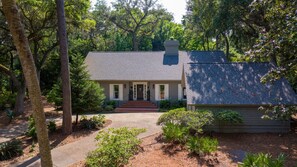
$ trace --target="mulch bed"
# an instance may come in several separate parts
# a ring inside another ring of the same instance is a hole
[[[92,134],[97,131],[98,131],[98,129],[90,130],[86,129],[82,129],[79,125],[74,125],[73,123],[73,133],[70,135],[63,135],[62,132],[61,125],[58,126],[56,131],[52,133],[49,134],[50,145],[52,149],[83,139],[83,138]],[[2,161],[0,161],[0,166],[10,166],[15,163],[24,161],[28,159],[37,155],[39,151],[38,142],[29,137],[28,137],[24,135],[17,138],[18,139],[22,141],[23,153],[23,155],[14,158],[10,160]],[[105,127],[109,126],[112,122],[111,120],[106,120],[106,122],[103,127]]]

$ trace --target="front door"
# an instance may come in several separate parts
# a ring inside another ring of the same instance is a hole
[[[137,84],[137,100],[144,100],[143,91],[144,87],[143,84]]]

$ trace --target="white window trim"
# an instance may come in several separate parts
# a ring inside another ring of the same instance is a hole
[[[184,93],[183,95],[184,91],[183,93],[183,86],[182,88],[181,84],[178,84],[178,99],[181,100],[186,100],[184,97]]]
[[[168,100],[169,98],[169,84],[155,84],[155,100],[157,101],[164,100]],[[165,91],[164,89],[165,93],[165,98],[164,99],[160,99],[160,85],[164,85],[165,87]]]
[[[123,84],[110,84],[110,100],[120,100],[118,101],[123,100]],[[119,85],[119,98],[118,99],[114,98],[114,85]]]
[[[148,85],[147,87],[148,83],[146,82],[133,82],[133,99],[134,101],[137,100],[137,87],[136,89],[137,85],[144,85],[143,91],[143,95],[144,97],[143,98],[146,102],[147,98],[147,93]]]

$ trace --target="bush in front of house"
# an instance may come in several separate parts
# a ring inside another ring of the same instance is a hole
[[[164,138],[167,142],[184,143],[186,140],[189,132],[189,128],[181,126],[181,125],[176,124],[168,122],[162,127]]]
[[[159,103],[160,109],[166,110],[180,108],[185,108],[186,106],[186,101],[184,100],[174,100],[176,101],[168,100],[161,100]]]
[[[235,111],[229,110],[225,110],[220,112],[219,112],[215,114],[215,119],[219,122],[230,124],[241,124],[243,121],[242,115]]]
[[[206,137],[198,137],[203,131],[203,127],[212,123],[214,119],[213,113],[207,110],[188,111],[184,108],[178,108],[169,111],[165,113],[160,116],[157,122],[158,125],[162,125],[163,135],[164,139],[168,142],[180,143],[182,144],[186,143],[187,147],[190,152],[198,154],[197,155],[210,153],[217,150],[218,142],[217,140],[212,138]]]
[[[113,108],[114,110],[116,108],[117,104],[117,102],[113,100],[109,100],[111,101],[106,101],[105,104],[105,108],[108,106]]]
[[[128,163],[128,160],[138,151],[141,140],[137,138],[138,134],[145,132],[145,129],[131,128],[124,127],[120,128],[111,128],[106,131],[100,131],[96,137],[97,145],[97,149],[89,153],[87,157],[86,162],[87,166],[93,167],[97,167],[98,165],[102,167],[115,167],[122,166]]]
[[[87,116],[81,116],[80,120],[80,124],[82,128],[87,129],[98,129],[102,127],[103,127],[103,126],[105,122],[105,116],[100,114],[99,115],[91,117],[92,118],[88,119]]]
[[[20,140],[14,139],[10,140],[12,141],[8,141],[6,142],[0,143],[0,161],[7,160],[12,158],[23,154],[22,148],[22,144]]]
[[[170,109],[170,100],[161,100],[160,103],[160,108],[163,109]]]
[[[203,137],[199,138],[195,136],[191,136],[187,141],[186,145],[189,151],[191,152],[199,155],[204,154],[208,154],[217,150],[218,144],[218,143],[217,139],[215,139],[208,137]]]
[[[212,123],[214,119],[213,116],[212,112],[206,110],[188,111],[187,112],[185,108],[179,108],[168,111],[160,116],[157,122],[158,125],[166,125],[166,123],[172,123],[177,124],[182,126],[187,127],[191,130],[196,132],[197,133],[202,133],[203,131],[203,129],[202,129],[204,126]]]
[[[256,154],[252,154],[248,153],[244,159],[242,164],[238,165],[241,167],[255,167],[283,167],[285,162],[285,158],[284,154],[280,154],[276,159],[272,158],[273,157],[269,154],[260,153]]]

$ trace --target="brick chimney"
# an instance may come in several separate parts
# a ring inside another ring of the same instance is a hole
[[[179,41],[172,39],[168,40],[167,39],[164,43],[165,51],[165,55],[175,56],[179,55],[178,54]]]

